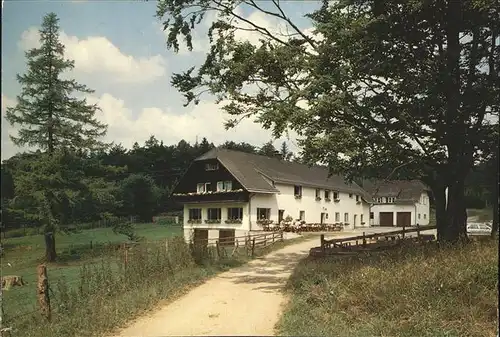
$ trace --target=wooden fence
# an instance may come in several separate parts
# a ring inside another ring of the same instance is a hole
[[[243,249],[249,256],[254,257],[256,249],[260,249],[268,247],[277,242],[281,242],[284,240],[283,231],[273,231],[275,232],[254,233],[250,233],[246,236],[230,237],[215,239],[194,239],[192,243],[198,250],[210,247],[215,247],[219,259],[224,253],[222,252],[228,248],[232,249],[231,256]]]
[[[407,234],[413,233],[417,234],[416,238],[420,240],[430,240],[434,239],[434,235],[429,235],[421,234],[421,232],[436,229],[436,225],[430,226],[421,226],[417,225],[416,227],[405,228],[405,227],[399,230],[369,234],[364,233],[360,235],[350,237],[334,238],[326,241],[324,234],[321,235],[320,240],[320,247],[312,248],[311,253],[323,252],[323,253],[330,249],[339,248],[346,248],[354,246],[356,247],[360,246],[365,248],[368,242],[369,241],[385,239],[387,241],[395,241],[400,239],[404,239]]]

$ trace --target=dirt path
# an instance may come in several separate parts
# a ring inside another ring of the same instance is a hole
[[[319,244],[319,237],[289,246],[252,261],[245,265],[223,273],[191,291],[182,297],[152,314],[137,320],[128,327],[115,336],[157,336],[220,335],[274,335],[274,327],[278,320],[285,300],[282,289],[298,261],[307,256],[309,249]]]

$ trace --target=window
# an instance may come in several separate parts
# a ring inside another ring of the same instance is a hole
[[[363,225],[364,218],[363,214],[361,214],[360,217],[360,221]]]
[[[337,212],[335,214],[335,220],[336,222],[340,222],[340,214],[341,213]]]
[[[333,192],[333,196],[334,200],[339,200],[339,192]]]
[[[427,197],[423,197],[423,204],[426,205],[427,203]]]
[[[349,213],[344,213],[344,222],[347,223],[349,222]]]
[[[374,219],[374,212],[370,212],[370,219]]]
[[[299,214],[299,218],[301,221],[305,221],[305,211],[300,211]]]
[[[232,189],[232,181],[218,181],[217,184],[217,191],[231,191]]]
[[[321,190],[320,189],[316,189],[316,195],[315,193],[316,198],[320,198],[321,196]]]
[[[324,195],[325,199],[330,199],[330,191],[329,190],[325,190]]]
[[[271,209],[269,208],[257,208],[257,220],[269,220],[270,218]]]
[[[205,170],[208,171],[214,171],[219,169],[219,167],[218,163],[207,163],[205,166]]]
[[[359,200],[359,195],[357,195],[355,197],[357,203]]]
[[[221,208],[208,208],[207,211],[207,219],[210,220],[220,220],[221,218]]]
[[[217,191],[223,191],[224,189],[224,182],[222,181],[218,181],[217,184]]]
[[[353,198],[353,194],[350,193],[349,196],[349,198]]]
[[[227,211],[227,219],[234,220],[241,220],[243,216],[243,208],[228,208]]]
[[[424,214],[424,219],[426,219],[426,214]]]
[[[197,186],[197,193],[204,193],[210,191],[211,184],[209,183],[198,183]]]
[[[295,185],[294,188],[294,195],[297,196],[301,197],[302,195],[302,186]]]
[[[421,219],[421,215],[422,214],[418,213],[418,219]]]
[[[189,209],[189,220],[201,220],[201,209],[199,208],[192,208],[194,209]]]
[[[387,197],[387,203],[394,203],[396,198],[392,197]]]
[[[382,203],[383,202],[383,198],[381,197],[379,197],[374,200],[378,203]]]

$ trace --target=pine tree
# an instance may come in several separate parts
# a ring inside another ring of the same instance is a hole
[[[74,61],[64,59],[64,45],[60,42],[58,20],[56,14],[50,13],[44,17],[40,33],[40,47],[26,51],[27,71],[24,75],[18,75],[17,79],[22,88],[17,100],[17,105],[6,110],[6,118],[10,124],[19,126],[17,136],[10,136],[16,146],[26,146],[38,148],[41,152],[34,163],[29,164],[26,170],[16,176],[16,195],[35,201],[36,207],[25,212],[34,217],[43,225],[46,247],[46,259],[53,262],[56,258],[55,241],[55,233],[64,223],[64,208],[88,189],[90,185],[85,185],[80,178],[86,175],[82,173],[85,169],[82,154],[101,149],[106,145],[97,139],[105,134],[107,127],[95,119],[95,114],[99,109],[97,105],[89,105],[85,98],[76,98],[75,94],[86,94],[94,92],[74,80],[64,79],[62,75],[74,68]]]

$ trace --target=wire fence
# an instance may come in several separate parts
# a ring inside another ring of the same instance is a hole
[[[183,237],[173,237],[158,241],[148,241],[136,243],[124,243],[99,246],[99,253],[83,263],[71,262],[63,266],[50,266],[46,267],[48,303],[44,304],[40,299],[41,288],[40,274],[35,268],[22,274],[22,284],[14,284],[3,290],[3,325],[15,328],[19,330],[34,323],[41,324],[48,319],[43,314],[43,307],[48,306],[52,318],[61,319],[83,306],[90,305],[94,296],[119,296],[120,292],[124,293],[138,284],[142,287],[155,280],[161,281],[170,276],[197,265],[244,258],[250,258],[260,254],[275,243],[283,241],[283,231],[259,233],[238,237],[228,237],[217,239],[195,239],[188,244]]]

